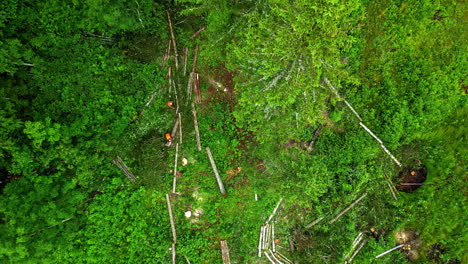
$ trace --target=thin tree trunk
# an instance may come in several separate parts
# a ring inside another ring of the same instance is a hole
[[[364,246],[367,243],[368,239],[367,239],[363,241],[353,254],[350,258],[346,263],[348,264],[351,263],[354,258]]]
[[[259,239],[258,250],[258,257],[261,257],[262,250],[263,246],[262,247],[263,243],[263,239],[264,235],[263,236],[264,231],[264,227],[262,224],[260,231]]]
[[[200,33],[206,29],[206,26],[203,26],[203,27],[198,30],[198,31],[193,34],[192,33],[191,39],[195,38],[196,36],[200,34]]]
[[[167,10],[167,15],[170,29],[171,37],[173,45],[173,48],[175,56],[174,58],[176,69],[178,69],[178,56],[176,44],[173,28],[173,27],[169,12]]]
[[[226,193],[226,191],[222,182],[221,178],[219,174],[214,160],[209,147],[207,147],[206,150],[207,153],[211,164],[216,177],[221,194],[225,195]]]
[[[185,47],[183,49],[183,60],[184,64],[183,69],[183,74],[185,77],[186,73],[187,63],[188,53],[188,49],[189,48]]]
[[[174,164],[174,168],[173,183],[172,193],[176,193],[176,189],[177,175],[178,156],[179,144],[178,142],[176,145],[176,151]]]
[[[178,143],[182,144],[183,135],[182,132],[182,121],[180,112],[178,113],[179,117],[179,130],[180,142]]]
[[[266,251],[264,251],[264,254],[271,263],[275,264],[275,263],[271,257],[270,257]]]
[[[363,195],[355,201],[341,212],[333,219],[328,223],[331,224],[332,224],[337,220],[343,215],[347,212],[360,201],[368,194],[366,193]]]
[[[169,194],[166,194],[166,198],[168,210],[170,221],[173,238],[174,246],[177,242],[177,238],[175,226],[174,221],[171,204],[169,196]]]
[[[198,151],[200,151],[202,150],[201,145],[200,139],[199,130],[197,119],[196,112],[194,108],[193,108],[192,112],[194,117],[194,124],[195,130],[196,140]]]
[[[309,151],[307,152],[311,152],[313,149],[313,147],[323,127],[323,125],[320,125],[314,133],[314,135],[309,145],[307,150]]]
[[[319,223],[324,217],[323,216],[313,221],[313,222],[306,226],[307,229],[312,227]]]
[[[228,264],[232,263],[230,261],[229,249],[226,241],[224,240],[222,241],[220,241],[222,254],[223,264]]]
[[[175,247],[176,245],[174,242],[172,245],[172,264],[176,264],[176,251]]]
[[[283,199],[284,198],[280,198],[280,199],[277,204],[277,205],[274,209],[272,213],[269,217],[267,221],[265,222],[267,223],[272,220],[273,216],[277,213],[276,212],[278,209]]]
[[[404,246],[406,244],[401,244],[397,246],[378,255],[374,258],[379,258],[391,252]]]

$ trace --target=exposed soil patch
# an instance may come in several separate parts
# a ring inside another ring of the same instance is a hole
[[[420,165],[416,168],[412,167],[407,167],[402,170],[399,174],[399,177],[400,181],[396,186],[399,191],[410,193],[414,191],[420,187],[426,179],[427,175],[427,171],[425,166],[424,165]]]
[[[235,75],[235,72],[231,72],[223,67],[219,67],[221,68],[216,69],[211,73],[206,73],[200,74],[200,78],[202,78],[203,83],[207,83],[207,90],[202,91],[202,100],[201,104],[202,108],[206,108],[215,103],[221,101],[225,101],[229,106],[231,112],[236,103],[234,86],[235,86],[233,79]]]

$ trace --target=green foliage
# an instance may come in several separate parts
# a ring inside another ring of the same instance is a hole
[[[445,250],[440,260],[467,262],[465,224],[466,162],[466,48],[462,26],[464,4],[459,1],[293,1],[273,0],[251,1],[185,0],[157,3],[149,1],[12,1],[0,2],[0,230],[0,263],[170,263],[172,239],[165,198],[172,186],[176,139],[170,147],[165,146],[164,133],[170,132],[177,117],[174,110],[166,107],[167,100],[180,101],[184,140],[179,146],[176,194],[170,195],[178,238],[176,262],[220,263],[219,240],[228,240],[233,263],[252,263],[260,261],[256,254],[260,225],[267,219],[279,199],[283,197],[283,205],[278,211],[276,235],[282,250],[290,247],[289,240],[295,245],[295,252],[281,251],[297,263],[342,263],[357,233],[363,232],[369,240],[354,261],[358,263],[372,263],[376,255],[395,246],[394,232],[400,229],[419,231],[422,242],[420,263],[431,263],[426,251],[434,244],[439,243]],[[171,67],[178,97],[169,92],[160,59],[170,38],[165,8],[170,10],[178,47],[189,47],[189,68],[195,45],[199,47],[197,71],[200,75],[203,102],[196,105],[203,151],[196,149],[191,109],[185,89],[188,79],[173,64],[173,56],[164,62]],[[426,165],[428,173],[427,184],[412,193],[400,193],[395,202],[384,178],[384,173],[395,185],[400,170],[358,123],[341,98],[334,96],[324,82],[327,77],[362,117],[364,122],[405,166],[413,166],[416,160]],[[204,147],[210,147],[228,194],[221,197]],[[138,179],[132,186],[111,162],[118,154]],[[382,263],[404,263],[407,257],[396,251],[382,258]],[[329,221],[363,194],[368,195],[333,224]],[[377,240],[370,236],[371,227],[384,232]],[[311,152],[306,149],[320,126]],[[183,213],[196,210],[200,213],[187,219]],[[194,39],[190,36],[203,26],[207,28]],[[227,91],[213,87],[212,81],[220,82]],[[305,226],[320,218],[324,220],[309,228]]]

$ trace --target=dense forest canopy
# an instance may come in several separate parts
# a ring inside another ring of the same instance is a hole
[[[467,85],[466,4],[459,0],[430,1],[304,0],[245,0],[107,1],[5,0],[0,2],[0,231],[0,263],[231,263],[286,263],[467,263],[467,139]],[[396,245],[396,250],[375,258]],[[215,178],[214,167],[219,171],[220,179]],[[219,193],[222,185],[228,194]]]

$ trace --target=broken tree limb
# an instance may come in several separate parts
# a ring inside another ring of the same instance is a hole
[[[309,145],[307,150],[309,151],[307,152],[311,152],[313,149],[313,147],[323,127],[323,125],[320,125],[314,133],[314,135]]]
[[[174,164],[174,168],[173,183],[172,193],[176,193],[176,189],[177,175],[178,156],[179,144],[178,142],[176,145],[176,151]]]
[[[277,204],[277,205],[274,209],[272,213],[269,217],[267,221],[265,222],[267,223],[272,220],[273,216],[275,215],[277,211],[280,206],[283,199],[284,198],[280,198],[280,199]]]
[[[406,244],[401,244],[397,246],[378,255],[375,257],[376,259],[381,257],[391,252],[404,246]]]
[[[352,255],[349,260],[348,259],[345,263],[347,264],[351,263],[354,258],[364,246],[367,243],[368,239],[367,239],[363,241]]]
[[[221,194],[225,195],[226,193],[226,191],[222,182],[221,178],[219,174],[214,160],[210,149],[211,148],[207,147],[206,150],[208,156],[217,181]]]
[[[223,264],[228,264],[232,263],[230,261],[229,249],[226,241],[224,240],[223,240],[220,242],[221,246],[222,256]]]
[[[334,218],[328,223],[331,224],[332,224],[337,220],[343,215],[347,212],[360,201],[368,194],[366,193],[360,197],[350,205],[342,211]]]
[[[195,38],[196,36],[200,34],[200,33],[206,29],[206,26],[204,26],[201,28],[193,34],[192,33],[191,39]]]
[[[319,223],[324,217],[322,216],[315,220],[311,223],[306,226],[307,229],[312,227]]]
[[[169,25],[171,36],[175,57],[174,57],[176,69],[178,69],[178,56],[176,44],[173,28],[173,27],[169,12],[167,10],[167,14]]]
[[[170,221],[173,238],[173,240],[174,244],[172,245],[176,244],[177,242],[177,238],[175,226],[174,221],[171,204],[169,196],[169,194],[166,194],[166,198],[168,210]]]

